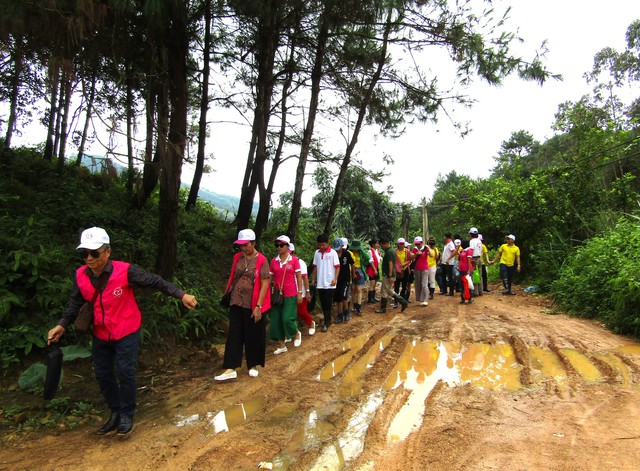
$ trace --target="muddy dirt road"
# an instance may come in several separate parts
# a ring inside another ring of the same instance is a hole
[[[640,469],[640,344],[608,332],[596,323],[554,314],[544,300],[521,292],[507,298],[495,291],[478,298],[473,305],[460,305],[457,297],[438,296],[425,308],[412,303],[404,313],[392,308],[387,315],[373,314],[374,307],[367,305],[364,315],[311,337],[304,332],[302,347],[277,356],[267,354],[267,364],[258,378],[250,378],[243,367],[237,380],[222,384],[213,382],[213,374],[220,371],[221,361],[214,353],[197,356],[177,368],[166,385],[153,384],[154,394],[141,393],[135,428],[128,438],[96,437],[94,426],[11,442],[0,451],[0,469],[214,470],[256,469],[260,462],[271,462],[275,469],[310,470],[456,470],[460,469],[561,470]]]

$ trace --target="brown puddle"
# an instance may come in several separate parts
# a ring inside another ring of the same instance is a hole
[[[364,334],[341,343],[341,350],[347,352],[326,365],[320,372],[317,378],[320,381],[326,381],[340,374],[349,363],[355,355],[366,343],[370,339],[370,334]]]
[[[600,372],[592,362],[583,354],[577,350],[568,348],[564,348],[559,350],[568,360],[575,371],[587,381],[592,382],[598,382],[602,380],[602,376]]]
[[[611,353],[607,354],[597,354],[596,358],[610,366],[616,374],[621,383],[623,387],[628,387],[632,386],[632,380],[631,373],[628,366],[617,356]]]
[[[529,353],[531,364],[531,379],[534,384],[539,385],[544,379],[549,378],[554,380],[557,384],[560,391],[564,392],[567,388],[567,374],[562,364],[557,356],[552,351],[534,346],[529,346]]]
[[[245,422],[247,418],[260,410],[264,406],[265,398],[259,397],[227,408],[217,413],[209,412],[205,415],[208,422],[206,430],[215,434],[226,431]]]
[[[640,345],[638,344],[629,344],[618,348],[616,351],[627,354],[636,355],[640,355]]]
[[[341,399],[351,398],[361,392],[362,386],[362,377],[368,368],[372,367],[378,357],[390,343],[395,336],[391,334],[387,334],[380,339],[380,341],[371,346],[369,350],[350,367],[341,380],[338,387],[338,394]]]

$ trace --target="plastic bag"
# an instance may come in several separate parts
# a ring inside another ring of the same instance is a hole
[[[469,290],[473,290],[474,288],[474,283],[472,279],[471,275],[470,276],[469,274],[465,275],[465,279],[466,278]]]

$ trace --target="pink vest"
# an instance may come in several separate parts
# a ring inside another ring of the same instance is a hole
[[[255,307],[258,300],[262,281],[260,277],[260,270],[263,263],[268,263],[268,261],[264,255],[258,252],[254,277],[254,283],[252,297],[252,311]],[[228,292],[232,284],[236,266],[241,256],[243,256],[242,252],[235,253],[230,276],[224,293]],[[263,313],[270,309],[271,305],[270,292],[268,288],[266,294],[261,306],[261,312]]]
[[[126,262],[112,261],[113,271],[102,293],[97,297],[93,307],[93,334],[98,338],[105,341],[116,341],[139,330],[141,323],[141,314],[134,296],[133,288],[128,283],[128,269],[130,265]],[[84,298],[89,302],[93,297],[95,290],[86,271],[86,266],[81,266],[76,273],[77,284]]]

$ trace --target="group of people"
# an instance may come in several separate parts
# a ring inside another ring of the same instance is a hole
[[[256,235],[252,229],[241,230],[235,243],[239,250],[234,256],[225,291],[229,313],[229,324],[225,347],[222,373],[214,377],[217,382],[236,378],[245,355],[249,377],[259,377],[258,367],[265,365],[267,337],[278,345],[272,353],[279,355],[288,352],[288,343],[300,348],[302,340],[298,319],[307,326],[309,335],[315,335],[316,324],[309,311],[319,302],[323,317],[321,332],[327,332],[333,321],[332,312],[336,304],[335,324],[349,322],[352,313],[361,316],[365,290],[369,304],[381,303],[374,313],[385,314],[390,304],[405,311],[415,284],[415,301],[425,307],[439,286],[441,295],[453,296],[457,288],[461,293],[461,302],[473,303],[473,296],[488,290],[486,266],[500,262],[500,272],[505,294],[513,295],[511,284],[514,273],[521,269],[520,254],[513,235],[508,235],[492,261],[481,236],[474,226],[469,232],[468,240],[446,233],[442,252],[437,248],[435,238],[414,237],[413,247],[403,238],[396,239],[395,248],[387,238],[370,240],[366,249],[358,239],[350,242],[345,238],[335,238],[331,245],[327,234],[320,234],[310,268],[296,255],[295,246],[285,234],[273,240],[276,256],[270,260],[256,248]],[[83,307],[92,309],[93,359],[96,378],[110,411],[109,419],[96,431],[102,435],[115,431],[122,436],[132,431],[137,389],[136,368],[140,338],[141,314],[134,296],[133,287],[149,288],[179,299],[187,309],[196,309],[197,299],[159,276],[125,262],[110,260],[111,252],[110,237],[103,228],[93,227],[83,231],[77,249],[84,263],[75,273],[71,295],[62,317],[48,335],[48,344],[58,342],[70,324],[74,322]],[[481,272],[482,283],[474,283],[472,291],[466,282],[473,271]],[[380,298],[375,297],[380,282]],[[269,313],[268,329],[264,318]]]

